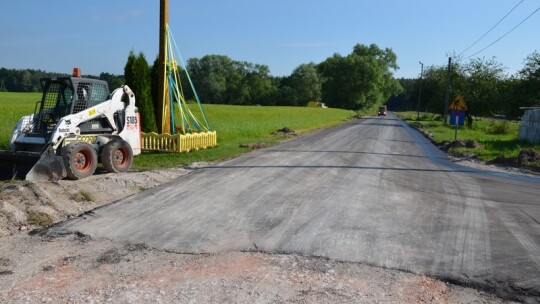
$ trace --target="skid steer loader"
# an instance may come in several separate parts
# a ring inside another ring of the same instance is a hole
[[[33,114],[21,118],[13,130],[9,144],[9,151],[0,151],[0,167],[2,178],[11,178],[15,176],[33,181],[55,181],[62,178],[79,179],[93,175],[99,160],[107,172],[124,172],[130,169],[134,155],[141,154],[140,126],[138,110],[135,104],[135,96],[129,87],[125,85],[109,94],[108,84],[104,81],[80,77],[80,73],[75,68],[73,77],[42,78],[41,83],[43,92],[41,101],[37,102]]]

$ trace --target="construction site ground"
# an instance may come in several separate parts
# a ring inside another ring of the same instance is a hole
[[[322,258],[275,254],[268,252],[226,252],[215,254],[179,254],[150,248],[143,244],[120,243],[104,239],[95,239],[79,233],[53,235],[46,229],[40,229],[40,225],[48,225],[63,221],[192,172],[189,168],[172,169],[116,174],[100,174],[78,181],[62,180],[56,183],[33,183],[21,181],[2,182],[0,196],[0,303],[363,303],[395,302],[400,303],[507,303],[510,299],[500,299],[488,291],[481,291],[420,275],[376,267],[359,263],[346,263]],[[461,163],[479,167],[484,165],[460,160]]]

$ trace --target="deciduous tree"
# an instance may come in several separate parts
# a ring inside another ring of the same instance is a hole
[[[293,92],[292,101],[291,105],[298,106],[305,106],[310,101],[321,101],[321,91],[322,83],[321,78],[317,70],[317,65],[312,62],[307,64],[302,64],[295,69],[290,76],[289,85],[290,88]]]
[[[540,104],[540,52],[536,51],[529,55],[528,55],[524,62],[524,68],[518,73],[522,81],[521,87],[522,93],[522,102],[521,106],[525,106],[538,105]]]
[[[322,98],[324,102],[330,106],[358,110],[356,109],[366,108],[386,102],[390,96],[394,96],[400,93],[402,89],[398,81],[394,79],[392,72],[398,69],[397,61],[397,57],[393,51],[387,48],[383,50],[374,44],[367,46],[358,43],[353,49],[352,53],[346,56],[335,54],[327,59],[319,65],[319,70],[322,76],[323,81],[322,86]]]

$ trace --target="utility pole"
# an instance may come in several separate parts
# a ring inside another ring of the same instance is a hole
[[[166,72],[167,56],[166,52],[167,48],[167,30],[169,11],[169,7],[168,0],[160,0],[160,17],[159,38],[158,79],[158,99],[157,103],[158,107],[157,115],[158,113],[157,122],[160,133],[171,133],[170,116],[170,103],[169,92],[166,77],[167,77]]]
[[[3,91],[7,91],[6,87],[5,86],[4,80],[2,77],[0,84],[0,92]]]
[[[444,124],[445,125],[447,125],[447,121],[449,102],[450,89],[451,79],[451,57],[449,57],[448,60],[447,79],[447,85],[445,97],[444,114],[443,118]]]
[[[421,97],[422,84],[423,76],[423,63],[419,61],[419,62],[421,66],[420,83],[419,94],[417,106],[417,122],[419,119],[419,113]]]

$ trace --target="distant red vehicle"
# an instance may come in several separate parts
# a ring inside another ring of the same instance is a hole
[[[381,106],[380,108],[379,106],[378,116],[386,116],[387,114],[387,107],[385,106]]]

